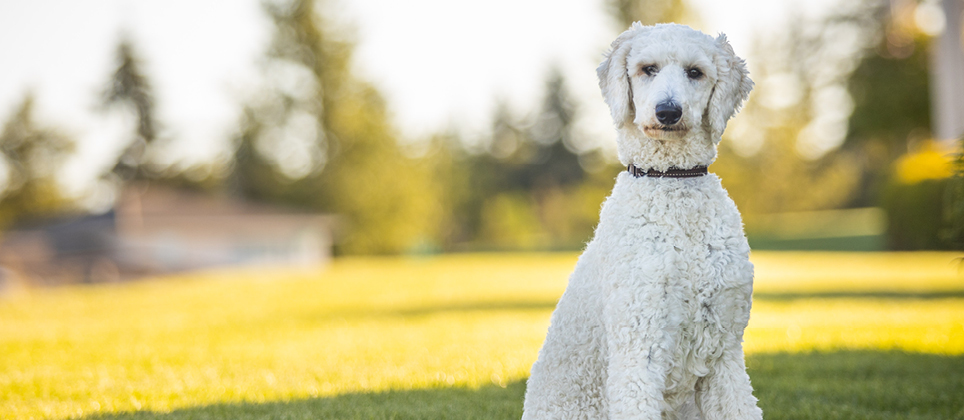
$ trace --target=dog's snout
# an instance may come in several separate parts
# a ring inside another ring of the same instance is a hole
[[[680,106],[670,101],[662,102],[656,105],[655,110],[655,114],[657,119],[661,124],[670,125],[677,123],[680,119],[682,115],[682,110]]]

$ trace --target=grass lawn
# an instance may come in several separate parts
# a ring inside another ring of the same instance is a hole
[[[544,337],[549,317],[575,261],[576,254],[519,255],[479,254],[414,259],[396,258],[344,258],[323,270],[224,270],[123,284],[25,291],[0,299],[0,419],[244,419],[267,418],[292,419],[504,419],[520,417],[525,378]],[[745,344],[751,378],[767,419],[964,419],[964,283],[953,253],[766,253],[753,254],[757,270],[756,295]]]

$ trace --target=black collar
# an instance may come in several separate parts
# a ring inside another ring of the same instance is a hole
[[[632,164],[630,164],[627,169],[629,173],[636,177],[657,177],[684,178],[704,176],[708,173],[706,166],[698,166],[688,169],[683,169],[672,167],[664,172],[658,171],[654,169],[644,170],[641,169]]]

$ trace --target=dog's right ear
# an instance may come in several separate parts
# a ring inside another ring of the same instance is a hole
[[[610,108],[615,125],[618,129],[635,118],[635,113],[627,66],[627,58],[631,45],[629,41],[645,28],[639,22],[635,22],[630,28],[618,36],[605,56],[605,60],[597,67],[597,73],[600,88],[605,99]]]
[[[714,59],[717,66],[718,79],[712,91],[705,117],[709,124],[711,138],[715,144],[719,143],[728,121],[739,109],[747,98],[754,85],[749,76],[745,61],[737,56],[724,35],[720,34],[715,40],[720,50]]]

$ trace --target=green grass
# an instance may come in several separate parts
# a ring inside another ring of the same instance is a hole
[[[862,350],[850,351],[801,353],[756,354],[748,356],[748,370],[765,416],[768,420],[791,419],[887,420],[952,419],[964,419],[964,357],[927,354]]]
[[[543,340],[550,314],[575,261],[575,254],[509,255],[479,254],[416,259],[388,258],[341,259],[324,270],[240,270],[207,272],[126,284],[24,291],[0,300],[0,419],[63,419],[350,418],[368,419],[519,418],[527,373]],[[746,342],[749,370],[767,418],[964,418],[964,388],[964,289],[954,254],[928,253],[913,254],[755,253],[757,292]]]

